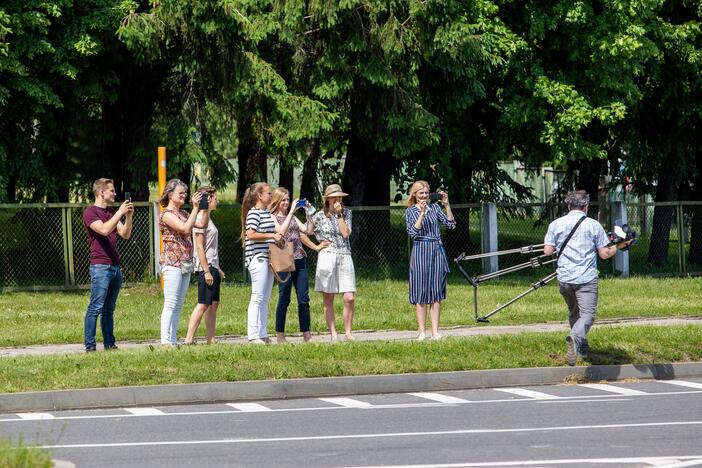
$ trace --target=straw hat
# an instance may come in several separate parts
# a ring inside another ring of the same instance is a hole
[[[344,197],[348,195],[348,194],[343,192],[340,185],[338,184],[332,184],[328,186],[327,186],[324,191],[324,196],[325,198],[334,197]]]

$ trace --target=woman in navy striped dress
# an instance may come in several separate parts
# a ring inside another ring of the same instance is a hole
[[[425,326],[428,304],[430,309],[431,329],[432,339],[440,339],[439,324],[441,301],[446,298],[447,276],[449,269],[448,260],[440,236],[440,223],[448,229],[453,229],[456,225],[446,192],[439,192],[441,197],[440,201],[446,209],[445,214],[438,204],[429,204],[429,184],[425,181],[416,181],[410,189],[409,197],[407,201],[406,220],[407,231],[413,241],[410,263],[409,282],[409,302],[415,304],[418,323],[418,340],[426,339]]]

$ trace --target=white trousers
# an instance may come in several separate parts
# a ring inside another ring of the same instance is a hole
[[[248,307],[248,323],[247,332],[249,340],[267,338],[268,304],[272,290],[274,277],[269,265],[268,259],[260,256],[255,256],[249,263],[248,270],[251,277],[252,288],[251,297]]]
[[[177,333],[179,317],[190,282],[190,273],[186,274],[182,274],[179,267],[167,266],[163,266],[161,272],[164,279],[164,304],[161,317],[161,344],[176,344],[177,340]]]

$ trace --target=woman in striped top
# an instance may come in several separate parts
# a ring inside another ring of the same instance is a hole
[[[241,218],[242,226],[242,237],[245,247],[245,260],[251,278],[252,288],[251,298],[248,306],[247,331],[249,342],[253,344],[263,344],[269,342],[267,334],[268,303],[272,291],[273,281],[273,274],[269,266],[269,254],[268,247],[269,243],[278,242],[283,238],[281,232],[287,231],[293,212],[292,210],[285,222],[277,228],[267,207],[271,200],[271,193],[269,185],[263,182],[257,182],[247,189],[243,197]]]
[[[425,326],[427,311],[427,305],[430,305],[430,313],[432,333],[432,339],[440,339],[439,324],[441,301],[446,298],[447,275],[449,271],[448,261],[440,237],[440,223],[448,229],[453,229],[456,224],[449,204],[447,192],[439,192],[441,196],[440,202],[446,207],[446,213],[436,204],[429,204],[429,184],[425,181],[417,181],[411,186],[406,213],[406,221],[407,231],[413,241],[410,263],[409,302],[416,305],[416,312],[418,323],[418,340],[426,339]]]

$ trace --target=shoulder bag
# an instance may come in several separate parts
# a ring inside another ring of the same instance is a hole
[[[293,276],[290,274],[286,275],[284,280],[278,273],[289,273],[295,271],[295,263],[292,243],[286,242],[282,239],[279,243],[269,243],[269,265],[276,279],[280,283],[285,283]]]

